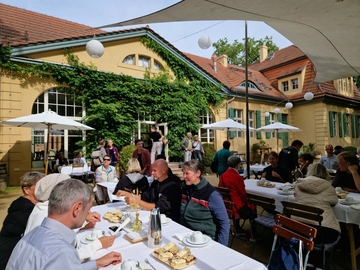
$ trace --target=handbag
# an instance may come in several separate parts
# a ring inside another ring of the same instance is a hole
[[[213,173],[217,173],[218,171],[218,160],[216,156],[215,155],[215,159],[211,162],[210,168]]]
[[[294,238],[283,240],[281,244],[274,250],[270,260],[270,264],[268,266],[268,270],[304,270],[303,266],[303,262],[302,249],[303,245],[301,240]]]

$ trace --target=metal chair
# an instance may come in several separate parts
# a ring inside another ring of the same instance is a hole
[[[288,239],[295,238],[300,240],[303,242],[303,246],[306,251],[306,255],[305,255],[303,263],[304,269],[306,269],[308,259],[310,251],[312,251],[314,247],[313,239],[316,237],[317,231],[316,229],[310,226],[287,217],[279,214],[277,214],[275,218],[276,223],[273,228],[274,238],[271,252],[269,260],[269,265],[271,260],[273,253],[277,245],[279,239],[278,236],[283,237],[281,238]]]
[[[324,244],[324,235],[321,230],[322,230],[321,224],[323,220],[323,215],[324,210],[320,208],[287,201],[281,201],[283,208],[283,214],[290,218],[294,216],[318,222],[318,227],[321,236],[320,241],[322,243],[316,243],[314,249],[317,251],[321,251],[322,255],[322,266],[324,270],[327,265],[331,260],[334,248],[333,247],[338,243],[340,239],[340,234],[335,242],[331,243]],[[330,253],[327,260],[326,255],[327,250]]]

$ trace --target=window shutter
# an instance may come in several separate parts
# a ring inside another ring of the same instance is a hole
[[[344,135],[343,133],[344,137],[345,137],[349,136],[348,125],[349,127],[348,122],[348,118],[346,113],[343,113],[343,121]]]
[[[359,126],[359,115],[356,115],[355,118],[355,124],[356,134],[356,138],[359,138],[360,133]]]
[[[234,113],[235,115],[234,110],[234,108],[229,108],[228,113],[229,111],[229,118],[234,119]],[[232,139],[236,137],[236,131],[230,131],[230,139]]]
[[[355,135],[356,137],[355,124],[355,115],[352,114],[351,117],[351,132],[352,138],[356,138]]]
[[[270,123],[270,115],[269,117],[265,117],[265,125],[269,125]],[[268,140],[271,136],[271,132],[266,132],[266,137]]]
[[[277,121],[281,123],[282,123],[282,114],[280,113],[278,114],[277,115]],[[283,139],[283,134],[285,133],[282,132],[280,133],[278,133],[278,138]]]
[[[256,128],[260,128],[261,126],[261,113],[258,109],[256,112]],[[262,133],[260,132],[258,132],[256,133],[257,139],[261,139],[262,137]]]
[[[343,127],[342,122],[343,118],[342,117],[342,113],[340,112],[338,112],[338,117],[339,133],[339,137],[342,137],[343,131]]]
[[[329,129],[330,133],[330,137],[334,137],[334,131],[333,120],[334,122],[333,115],[333,111],[329,111],[329,125],[330,131]]]

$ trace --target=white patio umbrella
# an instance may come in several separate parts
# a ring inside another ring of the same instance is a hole
[[[246,132],[246,125],[243,124],[235,121],[232,119],[228,118],[228,119],[217,122],[210,124],[202,126],[201,128],[205,129],[209,129],[218,130],[227,131],[228,137],[229,140],[229,131],[242,131]],[[249,130],[252,131],[255,129],[250,127],[249,126]]]
[[[1,125],[9,125],[19,127],[25,127],[37,129],[48,129],[47,140],[47,150],[45,156],[46,163],[45,166],[45,174],[47,174],[48,165],[47,152],[49,150],[50,136],[51,130],[55,129],[57,130],[61,130],[65,129],[70,130],[94,130],[94,128],[88,126],[75,121],[63,116],[61,116],[54,112],[50,110],[42,113],[25,116],[7,120],[0,122]]]
[[[279,122],[275,122],[275,123],[264,126],[256,129],[256,131],[261,132],[276,132],[277,144],[277,151],[278,149],[278,133],[283,132],[298,132],[302,130],[296,127],[285,124]]]

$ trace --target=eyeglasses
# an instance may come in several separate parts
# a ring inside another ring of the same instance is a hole
[[[104,161],[111,161],[111,159],[104,159]]]

